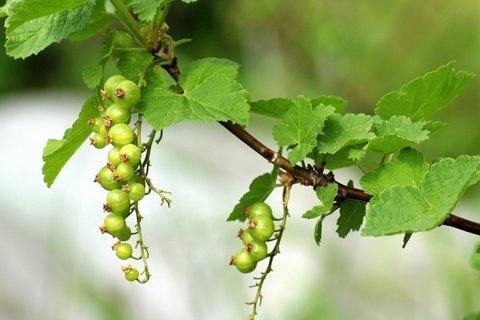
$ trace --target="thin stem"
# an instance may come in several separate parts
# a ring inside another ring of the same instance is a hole
[[[139,209],[138,202],[135,202],[134,206],[134,210],[136,214],[136,218],[137,224],[136,223],[137,235],[138,239],[137,240],[137,244],[140,248],[140,256],[142,261],[144,265],[144,269],[143,274],[144,275],[143,279],[138,279],[137,281],[141,283],[146,283],[149,279],[151,275],[149,271],[148,260],[149,255],[148,248],[144,243],[143,238],[141,223],[141,221],[143,218],[141,214]]]
[[[275,238],[275,243],[274,247],[269,254],[269,259],[268,264],[264,272],[263,271],[260,278],[255,278],[255,280],[260,280],[252,287],[257,287],[256,294],[253,301],[248,304],[252,304],[252,312],[249,317],[249,320],[254,320],[257,313],[257,308],[261,305],[263,298],[262,289],[265,281],[269,273],[273,271],[272,264],[273,266],[273,260],[276,255],[280,253],[280,245],[282,238],[286,225],[287,219],[289,215],[288,204],[290,196],[290,192],[293,180],[289,180],[284,184],[283,195],[282,194],[283,202],[283,215],[279,226],[279,230]]]
[[[121,0],[111,0],[111,2],[114,7],[115,8],[118,20],[122,23],[127,30],[129,30],[137,42],[146,48],[146,46],[144,38],[140,32],[137,21],[131,15],[127,8]]]

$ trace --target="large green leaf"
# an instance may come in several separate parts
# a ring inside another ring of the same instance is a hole
[[[6,48],[7,54],[15,58],[24,58],[37,53],[52,43],[61,41],[69,36],[73,32],[83,29],[89,20],[95,0],[55,0],[49,1],[33,0],[15,2],[11,8],[10,14],[5,23],[6,27]]]
[[[248,124],[249,112],[249,106],[246,102],[246,91],[235,80],[237,74],[238,64],[225,59],[207,58],[192,63],[180,77],[179,83],[181,90],[169,90],[156,84],[160,82],[164,82],[163,78],[158,80],[154,75],[147,79],[147,85],[142,94],[142,101],[139,106],[147,121],[157,130],[165,128],[174,123],[185,120],[208,121],[230,121],[244,125]]]
[[[384,191],[372,199],[368,206],[365,226],[362,230],[362,234],[373,236],[424,231],[434,228],[441,224],[448,216],[465,190],[480,179],[480,156],[461,156],[456,159],[443,159],[437,163],[433,164],[425,175],[419,187],[408,185],[396,185]]]
[[[275,139],[280,146],[290,146],[294,147],[288,152],[288,158],[292,164],[294,164],[306,158],[307,154],[311,152],[316,145],[316,137],[326,118],[336,110],[331,106],[325,106],[322,104],[313,108],[309,100],[302,96],[294,100],[294,104],[282,115],[282,122],[273,128],[273,135]]]
[[[455,62],[451,62],[414,80],[401,87],[400,90],[391,92],[383,96],[379,101],[375,111],[381,118],[386,120],[395,115],[403,115],[410,118],[414,121],[424,120],[432,114],[438,111],[458,96],[466,87],[474,77],[474,75],[465,71],[455,71]]]
[[[63,167],[71,157],[91,133],[91,129],[87,124],[88,119],[98,116],[98,112],[97,107],[100,102],[96,96],[93,96],[86,101],[83,106],[78,118],[72,125],[71,129],[67,130],[65,135],[62,140],[49,139],[43,151],[43,158],[44,164],[42,170],[44,176],[44,180],[48,187],[52,185],[54,181]]]

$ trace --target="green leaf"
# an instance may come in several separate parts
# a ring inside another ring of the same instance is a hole
[[[5,23],[7,27],[6,32],[7,41],[5,45],[7,54],[15,58],[24,58],[37,53],[52,43],[61,41],[67,37],[73,32],[83,29],[89,20],[95,0],[54,0],[50,1],[36,0],[16,2],[11,9],[11,14],[7,19]]]
[[[73,124],[70,130],[67,131],[62,140],[49,139],[43,151],[43,157],[44,164],[42,170],[44,176],[44,180],[48,187],[52,185],[54,181],[63,167],[71,157],[91,133],[91,129],[87,124],[88,119],[98,116],[98,112],[97,107],[100,102],[96,95],[88,99],[84,104],[77,120]]]
[[[88,22],[84,28],[78,31],[72,33],[68,38],[72,41],[83,41],[92,37],[96,35],[106,29],[114,20],[114,16],[108,13],[105,9],[105,1],[98,1],[92,9],[92,13]]]
[[[347,167],[358,165],[361,165],[362,161],[366,154],[367,145],[366,142],[362,143],[345,147],[333,154],[327,154],[325,158],[326,163],[325,167],[331,170]]]
[[[281,118],[285,111],[289,109],[295,102],[293,100],[286,98],[274,98],[267,100],[261,100],[250,102],[250,107],[252,112],[263,115],[275,118]],[[332,96],[320,96],[318,97],[309,99],[311,104],[314,108],[322,104],[326,106],[331,106],[335,108],[335,112],[339,113],[343,111],[346,106],[346,102],[343,98]]]
[[[377,104],[375,112],[383,119],[388,119],[395,115],[403,115],[410,118],[414,121],[424,120],[432,114],[440,110],[459,95],[464,90],[474,77],[474,75],[465,71],[455,71],[454,66],[456,62],[451,62],[414,80],[401,87],[400,90],[391,92],[383,96]]]
[[[322,237],[322,226],[324,218],[324,216],[323,216],[316,222],[314,230],[314,239],[316,244],[319,245],[321,241]]]
[[[416,122],[412,123],[410,119],[404,116],[394,116],[387,120],[383,120],[377,117],[374,119],[374,130],[373,130],[377,137],[369,141],[368,149],[375,151],[382,152],[386,154],[395,152],[413,144],[423,141],[429,138],[429,132],[423,129],[426,123],[424,122]]]
[[[466,189],[480,179],[480,156],[461,156],[456,159],[444,159],[430,166],[429,170],[425,175],[419,188],[410,185],[404,186],[396,185],[384,191],[372,199],[367,209],[366,224],[361,234],[375,236],[402,233],[416,232],[429,230],[438,226],[446,219]]]
[[[151,79],[153,85],[148,84],[142,94],[142,101],[139,106],[140,111],[144,114],[146,119],[155,129],[159,130],[169,126],[174,123],[185,120],[208,121],[231,121],[243,125],[248,124],[249,106],[246,102],[245,95],[246,91],[235,80],[237,74],[238,64],[225,59],[207,58],[192,63],[180,77],[179,83],[184,93],[173,92],[162,87],[158,87],[153,84],[159,79]]]
[[[316,194],[321,203],[319,206],[315,206],[311,209],[306,212],[302,215],[303,218],[310,219],[316,218],[327,214],[331,212],[333,205],[334,200],[338,193],[338,185],[334,183],[330,183],[325,187],[320,187],[316,189]]]
[[[165,0],[132,0],[131,5],[133,9],[133,10],[138,16],[141,21],[147,22],[152,20],[153,19],[158,8],[166,2]]]
[[[371,117],[363,114],[347,114],[343,115],[337,114],[332,114],[326,121],[323,130],[323,134],[318,136],[318,149],[320,153],[335,153],[344,147],[366,141],[375,137],[374,133],[370,132],[373,124],[373,121]]]
[[[117,64],[117,67],[126,78],[136,82],[139,78],[140,74],[144,71],[148,64],[152,62],[153,56],[149,52],[145,51],[129,51],[121,54]]]
[[[480,271],[480,242],[475,245],[473,250],[470,256],[470,259],[469,259],[471,267],[473,268]]]
[[[340,209],[340,213],[339,217],[337,221],[337,228],[336,232],[340,237],[345,238],[349,232],[354,231],[358,231],[361,227],[366,210],[366,202],[358,200],[352,199],[347,198],[341,202]]]
[[[103,66],[98,64],[94,65],[90,65],[84,68],[82,73],[83,79],[88,88],[92,89],[96,87],[101,83],[103,76]]]
[[[285,111],[289,109],[293,104],[294,106],[294,101],[290,99],[284,98],[274,98],[267,100],[261,100],[250,102],[250,107],[252,112],[263,115],[275,118],[281,118]]]
[[[412,233],[405,233],[404,236],[402,246],[402,248],[405,248],[410,240],[412,236]]]
[[[313,108],[309,100],[300,95],[294,102],[294,104],[282,115],[282,123],[273,127],[273,135],[275,139],[280,146],[293,146],[294,148],[289,151],[288,158],[292,164],[294,164],[304,159],[313,149],[316,145],[316,137],[324,122],[327,117],[335,111],[334,107],[321,105],[315,108]]]
[[[419,152],[410,148],[406,148],[400,152],[398,156],[392,161],[386,163],[374,171],[366,174],[360,179],[360,183],[364,191],[374,196],[378,195],[385,190],[395,186],[410,186],[418,188],[420,186],[424,176],[428,169],[428,165],[424,160],[423,155]]]
[[[272,173],[266,173],[255,178],[251,183],[248,191],[241,198],[238,204],[237,203],[227,219],[227,221],[232,221],[236,220],[243,221],[247,218],[244,214],[244,210],[247,206],[251,205],[256,202],[264,201],[271,193],[275,189],[276,184],[277,170]]]

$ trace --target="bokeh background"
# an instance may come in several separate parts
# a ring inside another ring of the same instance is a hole
[[[242,303],[253,298],[252,275],[243,275],[227,265],[229,258],[241,245],[234,235],[243,224],[225,221],[231,209],[246,190],[252,178],[269,170],[268,164],[216,124],[182,123],[167,129],[163,143],[153,153],[153,180],[159,187],[173,192],[173,207],[168,209],[152,196],[143,201],[145,237],[151,253],[150,265],[153,276],[148,285],[126,283],[120,271],[121,264],[110,250],[112,239],[98,233],[106,191],[91,182],[107,155],[85,144],[65,167],[50,190],[41,182],[42,150],[48,138],[60,138],[75,119],[84,99],[91,94],[82,83],[81,69],[99,56],[101,37],[84,43],[62,42],[27,60],[13,60],[0,51],[0,133],[1,137],[0,248],[1,252],[0,319],[246,319],[251,309]],[[175,2],[168,20],[174,39],[189,38],[194,40],[177,49],[181,66],[195,59],[211,56],[227,58],[240,63],[239,81],[250,91],[253,100],[279,96],[292,97],[301,94],[312,97],[323,94],[343,96],[349,103],[348,111],[371,114],[378,98],[412,79],[455,59],[458,67],[480,75],[480,2],[467,0],[431,0],[351,1],[286,0],[226,1],[200,0],[191,6]],[[301,186],[293,190],[291,214],[280,255],[276,257],[273,271],[266,283],[259,319],[460,319],[471,312],[480,311],[480,277],[468,264],[468,257],[478,237],[445,227],[426,233],[415,234],[406,248],[401,249],[402,237],[362,238],[357,233],[338,240],[334,216],[326,220],[323,242],[318,248],[313,241],[313,223],[299,217],[316,202],[314,195]],[[434,140],[419,147],[432,160],[445,156],[455,157],[461,154],[479,154],[480,80],[476,79],[467,91],[434,119],[449,121],[450,126],[434,134]],[[460,215],[479,221],[480,188],[474,188],[454,212]],[[253,117],[249,130],[274,147],[269,131],[274,122],[264,117]],[[277,191],[268,200],[276,212],[280,212],[281,196]],[[344,170],[335,173],[342,182],[356,177],[356,171]],[[255,275],[265,266],[260,263]]]

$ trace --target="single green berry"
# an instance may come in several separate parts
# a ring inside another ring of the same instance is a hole
[[[250,229],[240,229],[237,234],[237,235],[242,241],[245,245],[252,242],[254,240],[252,236],[250,234]]]
[[[132,282],[138,279],[139,275],[139,271],[136,268],[130,267],[128,269],[124,271],[125,273],[125,277],[128,281]]]
[[[257,241],[255,240],[245,245],[246,250],[250,253],[250,254],[253,260],[256,262],[260,261],[266,258],[268,254],[268,248],[265,242]]]
[[[106,130],[104,127],[103,122],[101,117],[95,117],[97,118],[92,118],[88,119],[87,123],[90,127],[93,133],[94,132],[98,133],[101,132],[106,132]]]
[[[112,76],[111,76],[105,81],[104,86],[104,92],[106,96],[107,99],[113,100],[113,98],[115,94],[115,90],[118,84],[123,81],[127,79],[121,75],[114,75]]]
[[[128,214],[130,210],[130,199],[128,193],[118,189],[114,189],[109,192],[107,196],[106,201],[108,207],[111,212],[124,216],[128,215]]]
[[[117,182],[114,177],[114,174],[111,169],[106,166],[99,171],[94,181],[100,183],[100,184],[104,189],[109,190],[118,189],[121,187],[121,183]]]
[[[89,138],[91,146],[92,145],[98,149],[103,149],[106,145],[106,135],[101,133],[96,133],[95,135]]]
[[[126,163],[120,163],[114,172],[114,178],[118,181],[128,181],[133,178],[135,172],[134,168],[130,165]]]
[[[129,193],[128,193],[131,200],[136,201],[140,201],[145,196],[146,190],[145,192],[145,187],[143,184],[137,183],[129,183],[128,185]]]
[[[257,262],[255,262],[248,251],[244,248],[242,248],[232,257],[230,261],[230,265],[235,265],[238,271],[242,272],[243,273],[250,273],[256,268]]]
[[[118,214],[110,213],[105,217],[104,221],[104,225],[107,232],[114,236],[116,236],[122,233],[122,232],[126,227],[126,223],[124,218]]]
[[[126,226],[120,233],[116,235],[117,239],[123,241],[128,241],[130,238],[132,233],[130,227]]]
[[[263,202],[257,202],[252,205],[245,210],[246,215],[247,215],[249,219],[261,216],[266,216],[273,219],[273,214],[271,209],[269,205]]]
[[[119,123],[123,123],[127,124],[130,122],[131,118],[131,113],[129,109],[121,108],[118,104],[114,103],[107,108],[103,114],[103,119],[105,123],[106,119],[105,118],[110,121],[112,125]]]
[[[126,260],[130,258],[132,256],[133,250],[132,246],[128,243],[118,243],[118,244],[114,246],[117,257],[122,260]]]
[[[122,161],[127,163],[131,165],[131,166],[135,166],[139,163],[141,156],[141,152],[140,148],[136,145],[132,144],[127,144],[123,146],[122,146],[120,150],[120,154],[119,156],[121,160]]]
[[[116,167],[122,162],[120,158],[120,147],[115,147],[111,149],[108,154],[108,162],[112,164],[115,168]]]
[[[134,139],[135,135],[133,129],[126,124],[122,123],[121,123],[113,125],[110,129],[109,133],[107,136],[107,142],[111,141],[111,143],[115,146],[124,146],[124,145],[132,143]]]
[[[260,216],[248,220],[248,228],[249,226],[251,236],[256,240],[261,241],[265,241],[269,239],[273,235],[275,227],[272,219],[266,216]]]
[[[113,100],[123,107],[128,109],[140,102],[140,98],[141,94],[140,89],[133,81],[129,80],[124,80],[116,86],[114,95]]]

